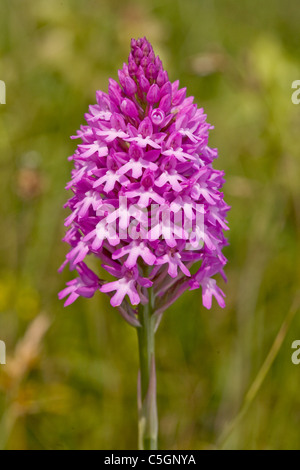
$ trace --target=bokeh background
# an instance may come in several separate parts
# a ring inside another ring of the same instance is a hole
[[[61,276],[56,272],[68,248],[60,241],[64,233],[63,220],[67,213],[61,208],[67,198],[64,187],[70,176],[71,165],[67,160],[76,145],[69,138],[83,122],[89,104],[95,103],[95,89],[107,90],[109,77],[117,78],[117,70],[128,57],[130,37],[147,36],[162,59],[171,79],[178,79],[208,115],[208,121],[216,126],[210,137],[210,144],[219,148],[220,157],[215,166],[226,171],[225,199],[231,206],[227,272],[229,283],[221,285],[227,295],[227,307],[222,311],[215,302],[210,312],[202,307],[200,292],[186,293],[165,315],[157,335],[158,403],[160,422],[160,449],[300,449],[300,367],[291,362],[291,343],[300,337],[299,297],[300,173],[299,146],[300,107],[291,103],[292,81],[300,79],[299,40],[300,7],[298,1],[260,0],[128,0],[0,0],[0,77],[7,85],[7,104],[0,106],[0,338],[7,344],[7,365],[0,365],[0,449],[134,449],[137,445],[136,381],[138,364],[136,332],[110,307],[108,299],[100,293],[90,300],[81,299],[65,310],[56,294],[73,275],[66,271]]]

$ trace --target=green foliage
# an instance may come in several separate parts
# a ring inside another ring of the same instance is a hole
[[[299,387],[300,368],[291,363],[291,342],[300,338],[300,312],[293,317],[280,342],[275,344],[275,355],[257,392],[241,419],[234,421],[242,404],[299,292],[300,215],[299,148],[300,107],[291,103],[292,82],[300,78],[298,29],[300,12],[297,0],[284,3],[276,0],[238,2],[231,0],[142,1],[26,0],[2,0],[0,4],[0,79],[5,81],[7,89],[6,105],[0,105],[0,198],[1,202],[0,287],[0,337],[7,345],[7,366],[0,366],[0,449],[132,449],[137,447],[136,381],[138,365],[136,332],[126,324],[101,293],[90,300],[81,299],[66,310],[56,296],[72,273],[56,274],[68,247],[61,243],[65,211],[61,208],[67,197],[64,187],[69,178],[71,166],[66,160],[75,147],[69,136],[77,130],[90,103],[95,103],[95,89],[107,90],[108,77],[117,77],[117,70],[127,58],[130,38],[146,35],[162,59],[172,80],[178,79],[208,115],[208,121],[216,126],[209,142],[220,149],[217,167],[226,171],[225,199],[231,206],[227,272],[229,283],[223,287],[227,295],[227,307],[223,311],[215,304],[210,312],[201,307],[201,292],[186,293],[164,316],[157,337],[158,404],[160,420],[160,447],[167,449],[217,448],[230,423],[235,423],[223,446],[234,449],[299,449],[300,400]]]

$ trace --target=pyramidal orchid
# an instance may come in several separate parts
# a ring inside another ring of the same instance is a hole
[[[88,125],[83,125],[74,137],[81,140],[73,156],[68,158],[74,162],[71,180],[66,187],[74,193],[65,206],[72,211],[64,223],[68,229],[63,240],[71,246],[61,269],[67,264],[77,275],[59,295],[68,306],[80,296],[90,298],[98,291],[108,294],[112,306],[117,308],[124,319],[138,330],[140,368],[138,384],[139,424],[139,449],[157,449],[156,377],[155,368],[154,336],[163,313],[185,291],[202,288],[203,305],[210,309],[213,296],[221,307],[225,307],[224,294],[213,277],[218,273],[226,280],[223,268],[227,261],[221,251],[227,242],[222,231],[228,229],[225,217],[229,208],[224,201],[221,189],[224,182],[223,172],[213,168],[212,163],[217,156],[217,150],[208,146],[209,125],[203,110],[193,103],[193,97],[186,97],[186,88],[179,88],[178,80],[172,83],[149,42],[145,38],[132,41],[128,61],[118,73],[119,83],[110,78],[108,92],[96,91],[97,104],[90,106],[85,118]],[[88,267],[87,260],[89,255],[99,262],[108,276],[102,280],[95,268]]]

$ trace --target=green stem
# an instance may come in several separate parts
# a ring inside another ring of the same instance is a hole
[[[139,307],[139,319],[141,327],[137,327],[139,351],[140,367],[138,383],[138,397],[139,419],[139,450],[157,450],[158,421],[157,416],[156,393],[155,351],[155,318],[153,314],[152,303],[150,298],[149,304]]]

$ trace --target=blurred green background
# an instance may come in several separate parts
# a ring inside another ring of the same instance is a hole
[[[201,306],[201,291],[186,293],[165,315],[157,335],[158,405],[160,420],[160,449],[300,449],[300,367],[291,363],[291,343],[300,337],[299,297],[300,173],[299,146],[300,107],[291,103],[292,81],[300,79],[299,38],[300,9],[298,1],[218,0],[133,0],[121,2],[116,0],[0,0],[0,79],[7,83],[6,105],[0,105],[0,338],[7,344],[7,365],[0,366],[0,449],[134,449],[137,445],[136,381],[138,365],[136,332],[110,307],[108,298],[100,293],[90,300],[80,299],[66,310],[56,294],[73,275],[66,270],[61,276],[56,272],[67,251],[67,245],[60,242],[64,232],[63,221],[68,212],[61,209],[68,196],[64,187],[70,176],[71,165],[67,160],[76,146],[69,138],[84,120],[88,105],[94,103],[96,89],[107,91],[109,77],[117,78],[117,70],[128,57],[130,38],[146,35],[162,59],[171,79],[178,79],[208,115],[208,121],[216,126],[210,137],[210,144],[219,148],[220,157],[215,166],[226,171],[225,199],[231,205],[229,238],[230,246],[226,248],[228,285],[220,284],[227,294],[227,307],[223,310],[214,303],[210,312]]]

